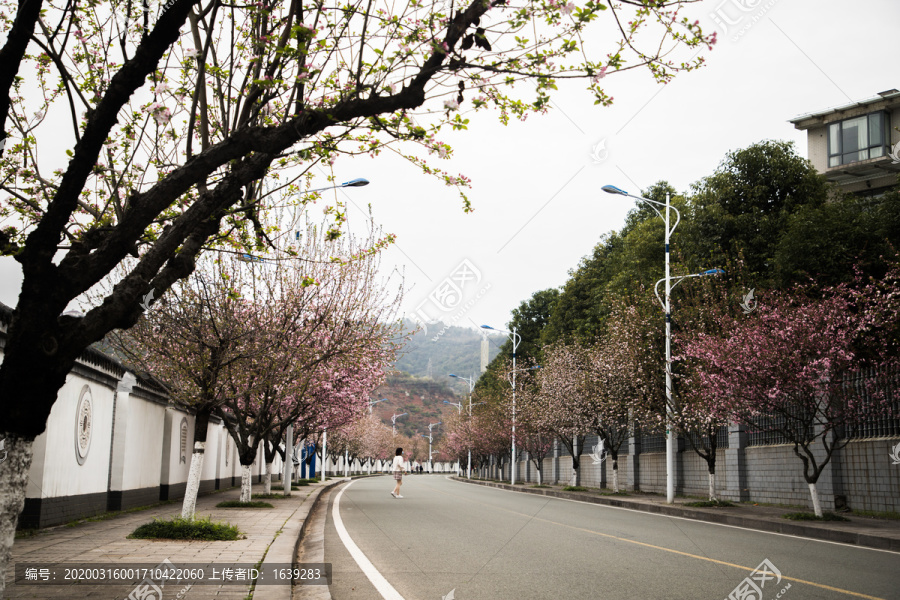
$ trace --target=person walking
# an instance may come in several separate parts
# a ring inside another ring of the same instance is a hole
[[[392,470],[393,476],[396,481],[395,489],[390,494],[396,498],[404,498],[400,494],[400,490],[402,483],[403,474],[406,470],[406,464],[403,458],[403,448],[397,448],[395,454],[392,465]]]

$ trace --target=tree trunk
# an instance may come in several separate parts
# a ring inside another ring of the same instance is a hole
[[[619,493],[618,472],[618,464],[617,457],[613,457],[612,465],[613,465],[612,481],[613,485],[613,493]]]
[[[573,436],[571,449],[572,455],[572,476],[570,485],[575,486],[580,485],[580,457],[583,450],[584,436]]]
[[[536,468],[538,481],[537,482],[538,485],[542,485],[542,472],[540,467]]]
[[[816,483],[809,483],[808,485],[812,499],[814,514],[818,517],[823,517],[823,512],[821,506]]]
[[[202,472],[209,419],[211,412],[206,409],[197,411],[194,427],[194,444],[189,473],[183,503],[182,518],[192,520],[194,517]]]
[[[262,443],[263,443],[265,466],[264,489],[265,494],[272,494],[272,468],[274,460],[278,452],[278,446],[276,442],[271,442],[264,439]]]
[[[0,433],[0,438],[3,442],[3,448],[0,452],[0,598],[4,590],[18,518],[24,507],[28,477],[33,458],[33,440],[27,440],[21,437],[5,433]]]
[[[264,494],[271,494],[272,474],[272,469],[273,463],[267,461],[265,466],[264,489]]]
[[[200,480],[202,472],[205,448],[205,442],[195,441],[190,466],[187,484],[183,501],[182,514],[182,518],[192,520],[195,514]]]
[[[241,491],[240,502],[250,502],[252,497],[252,486],[251,465],[242,465]]]
[[[715,473],[711,471],[708,476],[709,478],[709,501],[717,501],[716,495]]]

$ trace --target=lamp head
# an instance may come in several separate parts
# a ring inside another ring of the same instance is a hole
[[[486,325],[481,325],[481,328],[490,330],[494,330],[494,328],[490,326]]]
[[[714,275],[725,274],[725,270],[718,268],[714,268],[702,272],[701,275]]]
[[[611,185],[604,185],[601,189],[606,192],[611,194],[624,195],[629,195],[625,191],[615,186]]]
[[[362,178],[357,178],[341,184],[341,187],[360,187],[365,186],[369,184],[369,180]]]

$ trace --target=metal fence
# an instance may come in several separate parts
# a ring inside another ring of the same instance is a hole
[[[846,377],[842,383],[839,394],[843,396],[840,401],[846,403],[854,402],[852,410],[865,416],[861,422],[850,424],[839,429],[840,434],[850,439],[859,439],[889,437],[900,437],[900,396],[898,392],[900,373],[886,369],[871,368]],[[791,443],[790,439],[782,432],[796,420],[783,415],[760,416],[756,421],[756,426],[750,428],[748,446],[773,445]],[[887,400],[888,410],[877,410],[877,406],[885,399]],[[798,416],[802,408],[798,407],[791,417]]]
[[[658,453],[666,451],[666,436],[664,432],[654,432],[656,433],[642,434],[640,437],[640,450],[642,454]]]
[[[900,373],[886,369],[872,368],[844,379],[843,386],[845,393],[859,402],[858,409],[871,415],[863,422],[847,428],[846,436],[851,439],[887,437],[900,437],[900,394],[897,387],[900,382]],[[875,410],[875,406],[881,402],[882,398],[886,399],[890,409],[884,412]]]
[[[721,426],[716,433],[716,443],[717,449],[725,449],[729,447],[729,443],[728,426]],[[700,437],[691,432],[690,437],[699,445]]]

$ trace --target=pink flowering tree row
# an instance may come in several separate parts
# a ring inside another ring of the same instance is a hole
[[[723,315],[719,335],[702,333],[684,345],[683,358],[693,363],[687,382],[697,396],[705,399],[699,418],[712,422],[733,421],[753,431],[777,433],[790,443],[803,468],[803,476],[808,485],[815,515],[823,516],[816,483],[836,451],[847,444],[854,430],[871,418],[891,413],[891,398],[877,380],[859,378],[866,367],[877,367],[896,377],[898,316],[900,307],[900,272],[895,267],[881,280],[862,281],[818,291],[801,287],[781,292],[771,291],[759,296],[758,310],[749,315]]]
[[[266,263],[240,261],[228,253],[201,269],[195,276],[176,287],[181,293],[150,309],[136,327],[115,337],[118,348],[167,387],[173,402],[195,413],[195,446],[182,516],[192,518],[210,414],[219,415],[236,443],[242,467],[242,501],[250,501],[250,468],[262,443],[269,445],[266,455],[267,472],[289,424],[303,435],[352,420],[365,408],[369,392],[380,383],[393,351],[390,323],[398,298],[377,282],[377,258],[364,252],[375,238],[359,241],[349,237],[333,243],[308,235],[302,252],[315,260]],[[358,256],[348,260],[335,260],[342,256]]]

